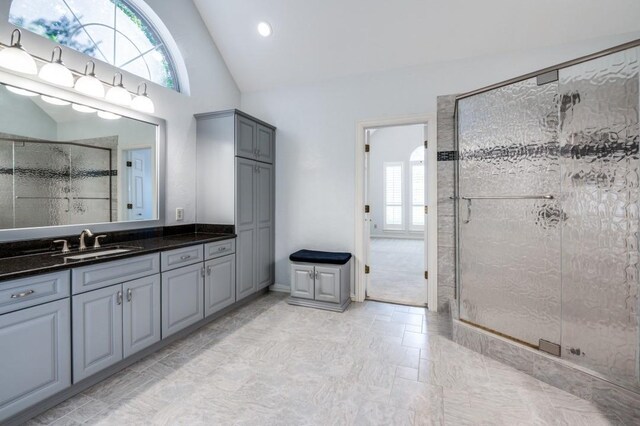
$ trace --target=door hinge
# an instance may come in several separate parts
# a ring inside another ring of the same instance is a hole
[[[130,203],[127,204],[127,209],[133,209],[133,205]]]
[[[539,350],[543,351],[552,355],[559,357],[561,356],[561,346],[557,344],[543,339],[539,339]]]
[[[424,274],[424,278],[427,279],[428,279],[428,271],[425,271]]]
[[[426,139],[424,142],[424,148],[427,149],[428,147],[428,142]]]
[[[132,163],[131,161],[127,161],[126,163],[126,167],[132,167]]]
[[[428,214],[428,206],[425,206],[424,211],[425,214]]]
[[[370,267],[367,265],[365,265],[365,274],[369,274],[370,272]]]
[[[370,144],[365,144],[365,153],[369,153],[370,151]]]
[[[365,205],[364,208],[365,213],[370,213],[370,207],[369,205]]]

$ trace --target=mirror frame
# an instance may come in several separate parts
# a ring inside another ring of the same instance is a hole
[[[59,236],[79,234],[84,229],[90,227],[93,232],[110,232],[134,229],[165,226],[165,190],[166,150],[166,120],[110,103],[101,99],[89,97],[73,90],[48,84],[34,78],[19,75],[0,69],[0,83],[21,88],[49,96],[60,98],[68,101],[117,114],[123,117],[156,125],[156,168],[157,195],[158,204],[157,219],[151,220],[90,223],[71,225],[62,225],[41,227],[0,229],[0,242],[4,242],[33,239],[52,238]]]

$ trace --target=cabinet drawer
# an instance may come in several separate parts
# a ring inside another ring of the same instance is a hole
[[[161,270],[165,271],[203,261],[203,244],[193,246],[167,251],[161,253]]]
[[[234,253],[235,251],[235,239],[231,239],[227,240],[219,241],[205,244],[204,252],[205,254],[205,260],[216,258]]]
[[[0,284],[0,314],[63,298],[68,297],[70,293],[70,275],[68,270],[53,273],[28,277],[4,282]]]
[[[160,269],[159,254],[150,254],[117,261],[103,263],[72,269],[72,288],[73,294],[76,294],[103,287],[159,273]]]

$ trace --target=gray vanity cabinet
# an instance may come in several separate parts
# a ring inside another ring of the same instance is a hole
[[[0,342],[2,342],[0,353],[0,424],[5,419],[70,386],[71,382],[71,367],[70,306],[69,299],[67,298],[6,314],[0,316]]]
[[[73,378],[75,383],[123,359],[123,305],[122,285],[115,285],[73,296],[72,304],[73,330]]]
[[[208,316],[234,303],[236,299],[236,279],[235,281],[236,268],[235,255],[229,255],[217,258],[205,262],[206,275],[205,280],[205,316]]]
[[[236,214],[237,252],[237,301],[263,288],[273,284],[274,234],[274,178],[272,165],[241,158],[236,158],[237,185],[238,191],[236,201],[237,205]]]
[[[274,283],[275,251],[275,127],[237,110],[231,110],[212,113],[197,114],[197,221],[203,223],[234,224],[236,233],[236,300],[241,300]]]
[[[320,266],[315,266],[315,283],[314,296],[315,300],[336,303],[340,303],[340,268],[336,267]]]
[[[204,289],[204,267],[202,263],[198,263],[187,266],[164,272],[162,272],[162,337],[164,338],[204,318],[204,305],[203,301]]]
[[[161,312],[160,308],[161,300],[161,291],[160,274],[151,276],[128,282],[123,284],[123,354],[125,358],[161,340]]]

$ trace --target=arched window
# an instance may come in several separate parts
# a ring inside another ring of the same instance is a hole
[[[425,173],[424,158],[425,150],[424,146],[421,145],[414,150],[413,150],[410,156],[411,192],[411,229],[416,230],[424,230],[425,208],[424,210],[425,200]]]
[[[158,31],[135,4],[133,0],[15,0],[11,4],[9,22],[47,38],[62,45],[93,57],[165,87],[180,91],[176,68],[166,42],[159,35]]]

